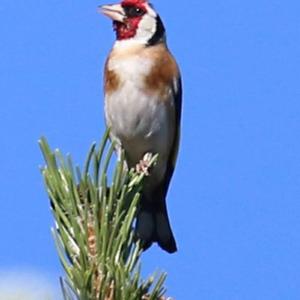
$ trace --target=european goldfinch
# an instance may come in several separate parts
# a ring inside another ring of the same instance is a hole
[[[117,142],[118,148],[124,150],[125,158],[129,168],[141,166],[148,154],[158,154],[158,160],[146,180],[142,193],[142,197],[136,223],[136,229],[137,235],[146,250],[153,242],[157,242],[161,248],[170,253],[176,252],[177,248],[168,217],[166,203],[166,197],[170,181],[174,170],[179,144],[182,94],[180,73],[176,62],[167,47],[165,29],[161,19],[151,4],[144,0],[124,0],[120,4],[104,5],[100,7],[102,13],[112,19],[114,29],[116,33],[116,40],[105,64],[104,86],[105,92],[105,116],[107,125],[110,129],[111,138]]]

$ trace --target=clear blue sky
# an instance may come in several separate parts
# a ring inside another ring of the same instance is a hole
[[[184,105],[180,156],[168,199],[170,216],[179,247],[179,254],[167,255],[155,247],[143,255],[145,273],[158,268],[168,271],[168,294],[179,300],[191,299],[212,300],[265,300],[300,299],[300,36],[299,1],[256,0],[200,1],[154,1],[164,21],[168,32],[168,42],[181,67],[184,85]],[[72,154],[77,163],[81,163],[91,142],[100,138],[104,130],[103,113],[102,76],[103,63],[114,39],[110,21],[96,13],[96,6],[106,2],[60,0],[38,1],[30,0],[22,1],[0,0],[0,89],[1,101],[0,118],[1,156],[0,183],[0,272],[18,268],[34,270],[48,276],[54,283],[61,271],[49,229],[53,223],[38,166],[43,162],[37,143],[39,137],[45,134],[52,146]]]

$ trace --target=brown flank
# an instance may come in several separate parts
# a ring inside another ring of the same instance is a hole
[[[151,93],[151,91],[159,91],[161,96],[161,101],[167,100],[169,96],[170,88],[172,86],[174,78],[178,77],[179,73],[177,65],[174,59],[168,50],[164,49],[158,48],[155,56],[156,62],[149,75],[145,79],[145,83],[147,91]]]
[[[116,90],[117,90],[118,87],[120,82],[118,75],[113,71],[108,69],[107,64],[107,62],[105,68],[104,85],[106,86],[104,86],[106,94],[109,94]]]

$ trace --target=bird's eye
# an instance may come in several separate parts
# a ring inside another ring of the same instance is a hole
[[[138,17],[143,16],[145,13],[145,11],[141,8],[133,6],[125,6],[124,8],[126,16],[129,18]]]

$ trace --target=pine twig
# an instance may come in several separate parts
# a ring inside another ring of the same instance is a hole
[[[167,274],[153,275],[145,280],[141,279],[140,273],[141,265],[140,259],[142,250],[134,234],[134,223],[144,179],[148,172],[138,172],[126,169],[123,156],[116,164],[114,171],[111,175],[110,168],[114,145],[108,145],[108,130],[104,136],[99,148],[94,143],[90,148],[83,171],[74,167],[70,155],[66,159],[59,150],[52,151],[44,137],[39,142],[46,164],[42,169],[47,192],[50,198],[52,210],[56,225],[53,231],[59,257],[66,274],[66,279],[61,279],[62,292],[65,300],[167,300],[164,296],[165,291],[164,284]],[[157,157],[155,155],[149,163],[149,167],[155,163]]]

